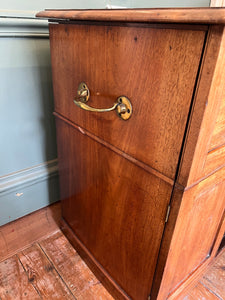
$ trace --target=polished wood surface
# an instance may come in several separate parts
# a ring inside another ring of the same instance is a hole
[[[199,136],[206,109],[210,93],[213,92],[211,85],[214,79],[222,75],[219,73],[223,70],[217,70],[220,50],[220,47],[224,29],[223,26],[211,26],[209,30],[207,37],[204,54],[202,60],[204,62],[201,66],[200,72],[192,105],[190,113],[190,117],[185,140],[184,148],[182,154],[177,180],[182,186],[189,186],[195,183],[196,179],[195,178],[191,179],[189,175],[192,166],[194,155],[198,155],[195,165],[195,171],[192,175],[198,174],[200,167],[204,162],[203,156],[208,152],[207,145],[205,146],[205,150],[199,146],[200,155],[195,151],[198,140],[203,144],[207,144],[209,138],[208,134],[213,127],[209,130],[208,126],[212,126],[212,121],[216,118],[215,110],[209,122],[205,121],[206,125],[202,128],[206,128],[205,129],[201,137]],[[218,101],[210,101],[218,106]],[[218,100],[221,101],[220,97]]]
[[[152,284],[151,297],[152,299],[156,299],[159,292],[159,290],[161,283],[166,262],[168,257],[168,254],[170,250],[171,239],[172,239],[175,226],[180,207],[183,194],[183,190],[176,188],[174,188],[171,196],[170,207],[170,212],[169,217],[164,230],[163,237],[160,248],[157,264],[155,271],[153,285]]]
[[[158,177],[172,186],[174,185],[174,181],[161,173],[155,169],[152,168],[133,157],[122,151],[114,146],[103,140],[99,138],[90,132],[85,129],[80,127],[61,115],[55,112],[53,114],[58,118],[66,122],[66,123],[71,125],[78,130],[83,134],[89,137],[104,146],[108,148],[114,152],[128,160],[139,167],[152,174]],[[183,190],[183,187],[177,183],[175,183],[176,187],[179,189]]]
[[[63,232],[74,247],[81,257],[83,259],[90,269],[115,299],[120,300],[130,300],[130,298],[126,293],[109,274],[86,247],[74,233],[74,232],[68,224],[62,218],[61,224],[61,228]]]
[[[217,117],[216,122],[211,139],[209,149],[212,150],[217,149],[215,148],[220,147],[225,144],[225,98],[223,98],[222,101],[219,111],[219,113]]]
[[[39,17],[53,19],[74,20],[118,21],[129,22],[148,22],[171,23],[183,23],[218,24],[220,23],[225,24],[225,9],[209,8],[173,8],[169,9],[167,8],[165,9],[139,9],[105,10],[48,10],[40,12],[35,16]]]
[[[217,27],[215,32],[217,35],[216,40],[219,39],[220,43],[218,55],[216,62],[212,80],[208,96],[205,100],[207,100],[205,104],[205,108],[204,115],[202,119],[201,127],[195,147],[195,150],[187,183],[187,186],[190,186],[208,175],[210,175],[213,170],[217,171],[218,167],[220,167],[225,165],[224,159],[218,159],[218,154],[216,159],[211,159],[212,155],[208,152],[211,150],[210,143],[211,137],[215,134],[214,127],[216,131],[217,123],[217,119],[223,106],[225,94],[224,83],[225,85],[225,71],[224,73],[225,65],[225,33],[223,27]],[[209,165],[207,161],[209,153]],[[203,81],[203,89],[204,87],[204,79]],[[220,146],[217,150],[220,151]],[[201,78],[200,80],[200,87],[201,85]],[[208,42],[213,42],[213,40]]]
[[[185,300],[212,300],[218,300],[225,299],[225,287],[224,283],[225,277],[225,271],[224,267],[225,263],[225,249],[223,248],[220,252],[211,263],[210,263],[197,282],[195,282],[193,286],[179,296],[172,298],[168,299]]]
[[[77,129],[61,120],[57,119],[59,167],[61,178],[62,216],[70,226],[75,234],[95,258],[126,293],[134,298],[144,299],[148,296],[153,278],[153,273],[156,263],[161,239],[172,188],[169,184],[140,168],[83,134]],[[59,143],[63,139],[67,140],[67,143]]]
[[[72,243],[116,299],[147,299],[150,294],[153,300],[177,299],[193,286],[216,254],[223,235],[224,222],[225,167],[223,163],[223,116],[225,44],[224,29],[223,25],[211,25],[212,19],[200,24],[158,24],[136,23],[126,11],[106,12],[115,19],[104,19],[87,19],[94,17],[94,12],[63,11],[59,23],[50,25],[50,33],[58,143],[63,214],[62,228]],[[80,81],[86,82],[90,89],[91,95],[88,105],[99,108],[111,106],[119,95],[126,95],[133,105],[133,114],[130,120],[124,122],[113,112],[100,114],[83,111],[72,103]],[[125,22],[115,18],[122,14]],[[73,12],[76,19],[68,21]],[[213,10],[223,14],[225,10]],[[212,148],[211,143],[217,146]]]
[[[205,32],[200,30],[177,29],[161,28],[144,28],[111,26],[77,25],[51,25],[50,27],[55,106],[55,111],[131,156],[144,163],[171,179],[175,177],[177,165],[189,109],[205,37]],[[91,96],[88,105],[96,107],[111,107],[119,95],[126,95],[130,100],[133,107],[132,117],[127,121],[121,121],[115,112],[101,113],[86,112],[74,105],[73,100],[76,95],[78,86],[81,81],[86,82],[90,89]]]
[[[170,251],[168,256],[163,279],[161,286],[160,297],[157,299],[166,299],[166,297],[174,291],[182,284],[199,268],[208,260],[209,261],[212,259],[211,254],[213,251],[213,246],[218,234],[221,224],[221,220],[224,215],[224,207],[225,183],[224,179],[225,175],[225,167],[219,171],[201,182],[192,188],[185,191],[182,197],[181,205],[178,217],[174,231],[170,247]],[[221,198],[221,202],[217,200]]]
[[[216,148],[216,149],[210,151],[207,155],[207,157],[205,161],[204,170],[205,173],[208,174],[221,167],[225,165],[225,144],[224,146]]]
[[[216,254],[225,229],[224,224],[224,208],[225,204],[224,193],[224,153],[223,146],[208,152],[211,136],[217,132],[223,111],[224,75],[224,69],[223,65],[224,61],[224,31],[223,27],[213,26],[209,31],[206,44],[205,52],[197,86],[192,108],[183,152],[181,158],[177,180],[181,185],[186,185],[185,192],[180,198],[175,197],[175,208],[171,205],[171,218],[173,218],[175,212],[176,227],[172,237],[178,240],[173,244],[169,245],[167,249],[173,249],[173,256],[168,257],[165,251],[162,251],[170,240],[171,234],[166,232],[170,222],[170,218],[166,227],[157,269],[156,268],[155,283],[153,289],[153,295],[156,295],[158,286],[157,281],[160,277],[159,273],[165,271],[161,288],[159,299],[164,299],[172,290],[171,299],[176,299],[182,291],[193,285]],[[181,260],[182,252],[188,252],[186,261],[182,259],[182,268],[179,269],[174,260]],[[205,192],[205,197],[201,189],[198,191],[203,182],[211,187],[208,192]],[[208,226],[208,223],[202,225],[207,216],[211,219],[216,227]],[[187,221],[190,234],[186,234],[181,238],[180,232],[186,232],[184,228]],[[202,235],[201,230],[205,231],[204,239],[206,235],[209,243],[201,242]],[[174,276],[181,277],[170,286],[169,282]],[[164,270],[163,264],[167,259],[168,271]],[[192,210],[189,206],[194,197],[198,200],[192,204]],[[223,135],[217,135],[217,141],[223,139]],[[214,206],[207,206],[208,200],[212,201]],[[182,204],[180,211],[176,208],[181,202]],[[216,209],[218,203],[220,206],[217,216]],[[176,258],[179,252],[180,258]],[[190,167],[193,169],[190,174]],[[205,202],[200,201],[205,198]],[[189,216],[189,221],[185,218]],[[208,258],[204,261],[204,256]],[[174,268],[176,268],[176,272],[173,272]],[[189,239],[190,235],[193,240]],[[179,224],[182,225],[179,229]]]

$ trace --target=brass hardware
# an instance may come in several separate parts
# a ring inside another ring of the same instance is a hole
[[[87,86],[84,82],[81,82],[78,87],[77,94],[77,98],[76,96],[75,100],[79,100],[79,99],[83,102],[87,102],[89,100],[90,92]]]
[[[112,107],[108,108],[94,108],[87,105],[86,103],[89,99],[90,95],[90,92],[87,86],[84,82],[81,82],[78,87],[77,93],[77,97],[74,99],[74,103],[79,107],[87,111],[96,112],[108,112],[116,109],[116,111],[119,117],[124,120],[128,120],[131,116],[132,112],[132,106],[128,98],[124,96],[121,96],[117,98],[117,100]]]
[[[165,223],[169,222],[168,221],[169,216],[171,207],[170,206],[169,204],[168,206],[166,216]]]

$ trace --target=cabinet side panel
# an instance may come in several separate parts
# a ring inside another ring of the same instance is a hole
[[[215,238],[221,225],[221,219],[224,213],[225,191],[225,183],[224,179],[225,173],[225,167],[218,172],[211,176],[192,188],[184,192],[180,209],[172,240],[160,290],[159,299],[166,299],[166,297],[174,291],[193,274],[199,268],[204,264],[206,260],[210,261],[212,252],[214,253],[212,248],[215,243]]]
[[[220,150],[225,137],[222,136],[224,129],[224,124],[220,120],[223,113],[223,104],[225,96],[225,34],[224,27],[214,27],[210,30],[212,35],[209,48],[206,52],[206,60],[203,66],[203,71],[211,66],[211,62],[207,59],[211,52],[213,44],[215,47],[215,53],[219,53],[215,63],[215,56],[212,56],[215,64],[212,80],[206,80],[207,77],[204,71],[201,77],[200,76],[199,87],[196,93],[196,107],[194,107],[193,116],[190,122],[190,131],[188,132],[186,145],[178,178],[179,183],[181,183],[189,187],[210,175],[225,164],[224,159],[224,149]],[[182,183],[183,177],[186,172],[186,180]],[[211,140],[216,147],[215,149],[212,149]],[[205,94],[204,89],[204,87],[209,92]],[[197,121],[199,117],[202,119],[202,122]],[[205,107],[202,106],[204,103]]]
[[[209,148],[210,137],[212,133],[222,99],[222,95],[220,94],[224,89],[223,76],[224,78],[224,67],[220,64],[224,63],[224,50],[219,49],[223,41],[224,26],[210,26],[205,48],[204,55],[197,85],[191,113],[183,152],[180,164],[177,181],[184,186],[191,185],[199,179],[204,176],[203,170],[205,161]]]
[[[213,132],[209,149],[212,150],[217,148],[223,145],[225,145],[225,97],[221,99],[223,100],[222,101],[218,116],[216,120],[216,123]],[[225,90],[225,85],[224,88]]]
[[[219,147],[217,148],[208,152],[207,155],[204,166],[204,174],[206,175],[212,172],[225,165],[225,145],[221,147]]]
[[[179,210],[183,194],[183,190],[182,190],[175,188],[172,195],[170,205],[170,212],[167,224],[166,224],[160,249],[159,254],[159,256],[154,276],[154,281],[152,287],[151,293],[151,297],[152,299],[156,299],[158,294],[165,266],[166,263],[171,241],[176,223],[177,217]]]

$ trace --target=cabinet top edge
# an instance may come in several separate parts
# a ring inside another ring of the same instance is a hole
[[[114,22],[112,21],[129,22],[162,23],[177,23],[212,24],[225,24],[225,8],[159,8],[155,9],[106,9],[74,10],[48,10],[42,11],[36,14],[36,17],[42,18],[46,18],[54,22],[59,20],[70,21],[76,20],[95,21],[107,21]]]

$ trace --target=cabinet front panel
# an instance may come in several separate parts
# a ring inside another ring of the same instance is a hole
[[[89,137],[64,121],[57,119],[58,144],[60,179],[63,218],[70,226],[79,239],[109,274],[132,299],[147,299],[150,291],[165,222],[165,218],[171,193],[172,186],[127,160]]]
[[[94,25],[60,24],[58,25],[50,25],[52,62],[55,104],[55,110],[70,120],[111,144],[172,179],[174,178],[188,114],[191,101],[205,37],[205,32],[200,30],[194,30],[188,27],[180,29],[165,27],[155,25],[151,28],[146,26],[100,26]],[[133,113],[130,119],[126,121],[120,120],[115,111],[103,113],[90,112],[84,111],[73,103],[80,82],[85,82],[90,90],[90,98],[87,104],[92,107],[105,108],[111,107],[119,96],[125,96],[129,98],[133,107]]]

